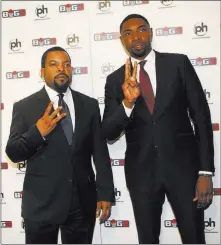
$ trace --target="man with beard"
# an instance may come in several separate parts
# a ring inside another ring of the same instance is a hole
[[[114,190],[112,173],[106,141],[102,136],[100,114],[98,104],[96,100],[73,90],[69,87],[72,80],[72,73],[71,60],[67,52],[59,47],[54,47],[43,53],[41,64],[41,75],[46,84],[40,91],[14,104],[12,120],[9,139],[6,148],[6,153],[13,162],[27,161],[27,168],[23,186],[22,215],[24,219],[27,244],[57,244],[59,227],[61,231],[62,243],[67,244],[91,244],[96,216],[103,222],[110,214],[111,202],[114,202]],[[92,155],[96,170],[96,182],[91,162]]]
[[[125,132],[127,147],[125,155],[125,169],[126,181],[131,197],[138,234],[139,242],[147,244],[159,243],[162,208],[166,194],[175,215],[183,243],[205,243],[204,226],[204,209],[208,207],[212,201],[212,175],[214,171],[214,158],[213,135],[210,113],[206,98],[198,77],[195,71],[186,55],[178,54],[162,53],[152,50],[151,44],[152,40],[152,30],[147,19],[140,15],[133,14],[126,17],[120,25],[121,41],[130,58],[126,62],[126,64],[108,76],[105,88],[105,107],[103,119],[103,130],[105,137],[109,140],[113,140],[119,137],[123,131]],[[193,124],[192,128],[190,119]]]

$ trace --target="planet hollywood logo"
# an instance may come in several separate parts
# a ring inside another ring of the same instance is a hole
[[[145,4],[149,4],[149,0],[145,0],[137,1],[139,0],[135,1],[137,0],[133,1],[126,1],[124,0],[123,2],[123,6],[126,6],[124,7],[128,6],[132,6]]]
[[[204,90],[204,91],[208,104],[213,104],[213,102],[211,100],[211,92],[210,92],[205,89]]]
[[[57,41],[56,38],[41,38],[37,39],[33,39],[32,42],[32,46],[35,47],[40,47],[52,45],[56,45]]]
[[[115,196],[116,203],[117,202],[123,202],[121,199],[122,196],[121,191],[119,191],[116,187],[114,190]]]
[[[29,78],[30,76],[30,72],[28,71],[14,71],[12,72],[7,72],[6,75],[6,79],[16,79]]]
[[[80,3],[78,4],[72,4],[60,5],[59,8],[59,12],[62,13],[67,13],[79,11],[83,11],[84,9],[84,3]]]
[[[1,204],[6,204],[6,202],[4,200],[4,193],[1,193]]]
[[[162,9],[176,7],[174,4],[174,1],[172,0],[162,0],[161,2],[160,0],[161,6],[157,8]]]
[[[1,103],[0,106],[0,110],[4,110],[4,103]]]
[[[119,220],[111,219],[113,220],[108,220],[104,222],[104,226],[107,228],[128,228],[130,226],[129,221],[130,220]]]
[[[95,14],[106,14],[113,13],[112,10],[111,1],[98,1],[97,6],[98,12]]]
[[[114,166],[124,166],[125,164],[125,160],[123,159],[110,159],[111,165]]]
[[[213,123],[212,126],[213,131],[219,131],[219,123]]]
[[[94,34],[94,41],[106,41],[115,40],[119,39],[120,36],[119,32],[107,32],[109,33],[101,32],[103,33],[98,33]]]
[[[6,162],[1,162],[1,169],[3,170],[4,169],[8,169],[8,163]]]
[[[37,20],[46,20],[51,19],[47,17],[48,15],[48,8],[44,6],[46,5],[40,5],[38,6],[37,6],[35,10],[35,15],[36,13],[37,18],[34,19]]]
[[[216,222],[210,218],[209,219],[205,219],[204,221],[205,233],[217,233],[219,232],[215,230],[216,226]]]
[[[156,31],[156,36],[165,36],[178,35],[183,34],[183,27],[166,27],[162,28],[157,28]]]
[[[73,48],[71,49],[81,48],[80,44],[80,40],[79,36],[75,35],[77,34],[72,33],[68,35],[66,39],[66,41],[69,47],[68,48],[68,49]]]
[[[12,228],[12,221],[1,221],[1,228]]]
[[[9,47],[10,51],[9,54],[21,53],[25,53],[20,49],[22,48],[22,44],[20,40],[16,38],[17,39],[12,39],[9,43]]]
[[[72,70],[72,75],[84,75],[88,74],[88,67],[73,67]]]
[[[25,233],[25,223],[23,218],[21,218],[21,225],[22,231],[21,229],[20,233]]]
[[[196,36],[191,39],[209,38],[211,37],[205,34],[209,33],[208,32],[208,27],[205,23],[204,25],[204,22],[199,22],[201,23],[196,23],[193,28],[193,31],[195,35]]]
[[[27,162],[25,161],[23,162],[21,162],[17,163],[17,170],[16,174],[20,175],[21,174],[25,174],[26,172]]]
[[[116,70],[116,66],[114,65],[110,62],[105,62],[107,63],[103,63],[101,67],[101,71],[103,76],[100,78],[105,78],[110,74]]]
[[[199,57],[196,59],[190,59],[191,64],[194,66],[201,66],[216,65],[217,63],[217,58],[215,57],[207,58],[203,58]]]
[[[11,9],[7,11],[2,11],[2,17],[5,18],[21,17],[26,16],[26,11],[25,9],[21,9],[15,10]]]

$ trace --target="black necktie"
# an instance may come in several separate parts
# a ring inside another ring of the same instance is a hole
[[[73,128],[72,121],[69,109],[67,105],[63,99],[64,95],[65,94],[58,94],[59,99],[58,104],[58,106],[62,106],[62,110],[59,112],[61,113],[65,112],[66,114],[66,116],[62,119],[61,120],[61,125],[65,134],[66,137],[69,144],[70,145],[72,144],[73,130]]]

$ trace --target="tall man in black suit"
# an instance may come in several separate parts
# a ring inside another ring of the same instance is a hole
[[[103,131],[107,140],[113,140],[120,136],[121,132],[125,131],[127,146],[125,157],[125,172],[127,185],[131,197],[140,243],[159,243],[162,207],[166,194],[174,212],[183,243],[205,243],[204,226],[204,210],[212,202],[212,174],[214,170],[214,159],[213,136],[210,112],[202,87],[195,71],[186,55],[155,52],[151,47],[152,37],[152,30],[146,18],[140,15],[133,14],[126,17],[120,25],[121,39],[123,46],[129,52],[130,57],[125,64],[107,77],[105,89],[105,107],[103,119]],[[194,126],[194,131],[191,125],[191,119]]]
[[[42,57],[41,67],[41,74],[46,84],[40,91],[14,104],[10,134],[6,149],[6,153],[13,162],[27,161],[27,168],[24,181],[22,205],[22,216],[25,220],[26,244],[34,244],[57,243],[59,227],[61,231],[62,243],[68,244],[72,243],[91,243],[96,215],[103,222],[110,214],[111,202],[114,202],[114,195],[113,178],[106,141],[102,135],[100,115],[98,104],[96,100],[73,90],[69,87],[72,77],[71,59],[66,51],[59,47],[53,47],[45,52]],[[92,155],[94,160],[96,171],[96,182],[91,162]]]

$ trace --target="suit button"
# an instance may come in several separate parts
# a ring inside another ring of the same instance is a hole
[[[158,154],[158,147],[156,146],[154,146],[156,154],[157,152]]]
[[[68,178],[68,180],[71,184],[73,180],[72,179],[72,178]]]
[[[157,122],[153,122],[154,126],[156,123]]]

